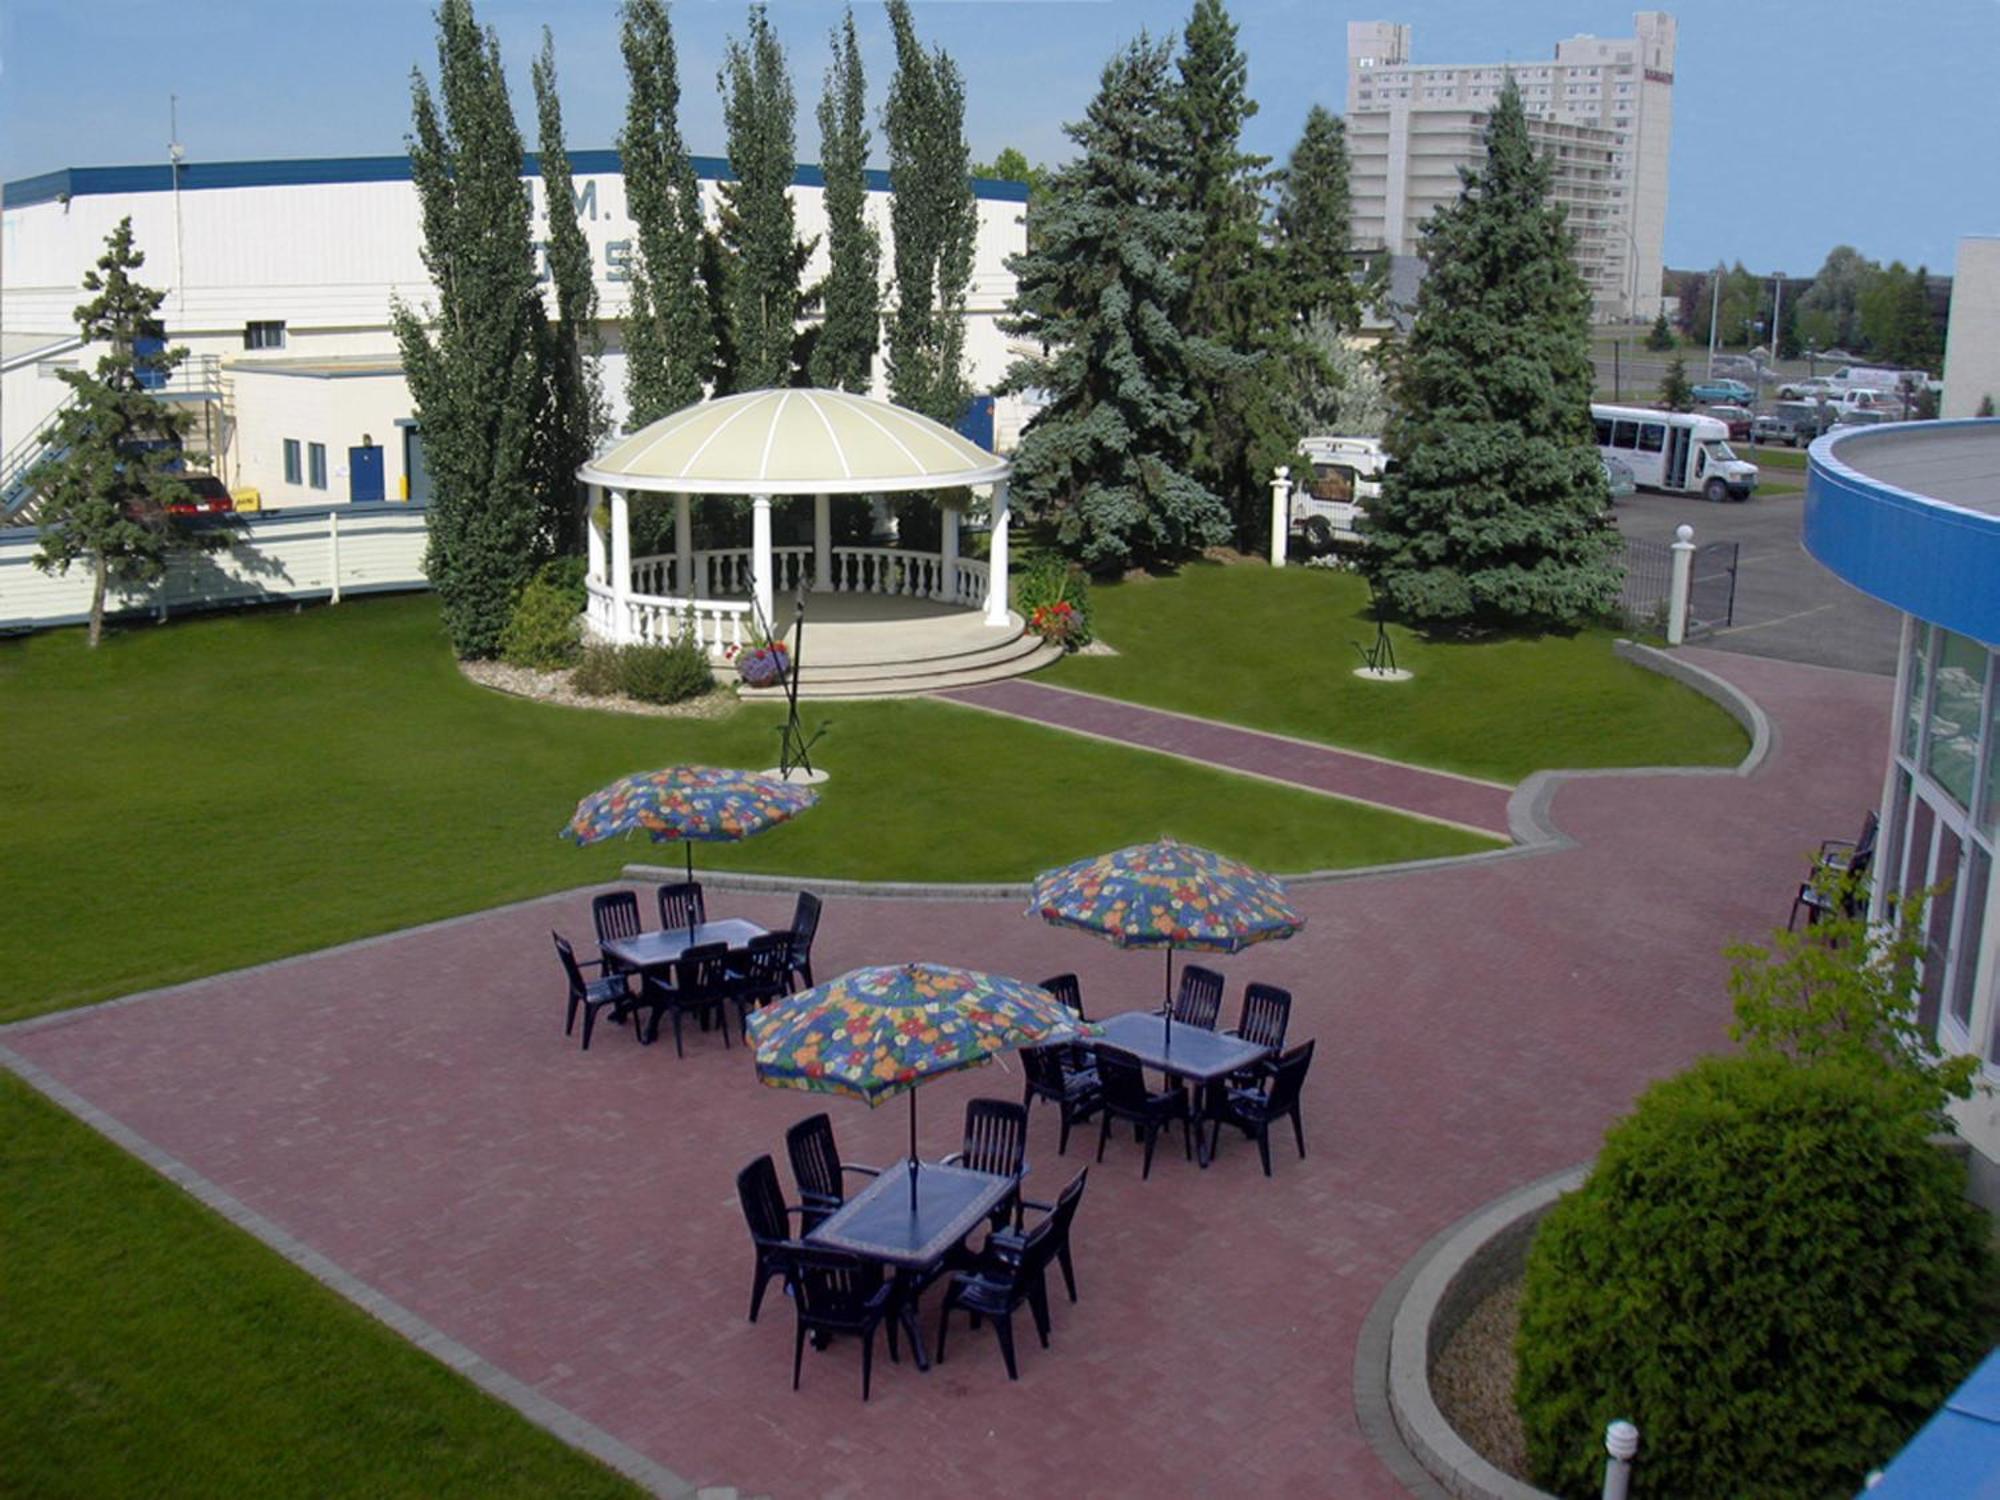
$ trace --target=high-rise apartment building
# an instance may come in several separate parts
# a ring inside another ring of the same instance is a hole
[[[1660,310],[1676,21],[1664,12],[1638,12],[1633,37],[1614,41],[1584,35],[1557,42],[1552,62],[1412,65],[1410,26],[1385,22],[1348,24],[1347,141],[1351,166],[1351,232],[1356,249],[1414,254],[1420,226],[1435,208],[1458,197],[1461,169],[1480,166],[1487,118],[1509,74],[1521,90],[1533,144],[1554,163],[1553,197],[1565,205],[1579,264],[1600,320],[1650,321]]]

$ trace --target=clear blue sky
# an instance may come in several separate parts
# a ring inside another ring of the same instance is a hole
[[[2000,0],[1689,0],[1666,5],[1680,24],[1666,258],[1677,267],[1740,259],[1758,271],[1811,272],[1835,243],[1947,272],[1961,234],[2000,232],[2000,152],[1994,149],[1996,67],[2000,69]],[[180,135],[191,160],[390,154],[403,150],[411,66],[435,67],[430,3],[419,0],[0,0],[0,180],[64,167],[162,161],[168,136],[168,95],[179,94]],[[1546,58],[1560,36],[1631,34],[1632,5],[1533,0],[1402,0],[1352,11],[1318,0],[1234,0],[1260,113],[1247,132],[1250,148],[1283,156],[1312,102],[1344,107],[1346,21],[1381,18],[1412,23],[1417,63]],[[1105,59],[1142,28],[1171,33],[1184,22],[1189,0],[916,0],[920,31],[952,52],[968,79],[968,132],[976,157],[1016,144],[1033,159],[1058,160],[1069,150],[1061,125],[1082,113]],[[499,30],[519,115],[533,131],[526,69],[544,21],[554,30],[571,148],[610,147],[625,101],[614,0],[476,0],[481,19]],[[714,75],[727,37],[742,30],[747,7],[736,0],[681,0],[673,9],[682,62],[684,131],[695,153],[724,154]],[[812,113],[840,3],[774,0],[769,11],[788,50],[800,103],[800,158],[818,157]],[[873,103],[878,107],[890,60],[881,5],[856,5]]]

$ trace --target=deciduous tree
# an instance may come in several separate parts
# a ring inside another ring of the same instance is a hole
[[[866,122],[865,81],[851,9],[832,36],[833,56],[819,108],[829,268],[822,294],[824,319],[812,353],[811,372],[814,385],[865,394],[871,387],[874,358],[880,343],[880,239],[866,218],[866,163],[870,140]]]
[[[795,171],[795,98],[782,51],[761,3],[750,7],[748,40],[731,40],[717,85],[724,98],[731,178],[722,184],[718,236],[732,263],[727,306],[736,354],[735,390],[789,385],[801,302],[801,276],[810,248],[798,240],[790,191]]]

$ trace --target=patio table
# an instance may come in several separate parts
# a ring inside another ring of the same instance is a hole
[[[913,1288],[917,1280],[978,1227],[1019,1184],[1015,1177],[926,1162],[918,1167],[916,1208],[911,1207],[908,1169],[904,1164],[889,1167],[806,1236],[806,1242],[881,1263],[895,1270],[897,1286],[897,1316],[906,1331],[919,1370],[928,1370],[929,1362],[919,1326]]]
[[[755,938],[766,935],[767,929],[744,919],[724,919],[697,924],[691,929],[684,926],[644,932],[632,937],[606,940],[600,945],[603,953],[634,970],[645,972],[669,968],[691,947],[723,942],[732,948],[744,947]]]
[[[1097,1023],[1098,1033],[1089,1039],[1092,1046],[1116,1051],[1142,1064],[1196,1083],[1189,1127],[1194,1131],[1197,1160],[1204,1170],[1209,1164],[1205,1135],[1201,1131],[1208,1085],[1250,1067],[1271,1054],[1268,1047],[1176,1021],[1171,1027],[1158,1011],[1121,1012]]]

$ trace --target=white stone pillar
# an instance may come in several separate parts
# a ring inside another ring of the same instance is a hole
[[[693,559],[691,521],[691,502],[688,493],[679,493],[674,496],[675,510],[675,591],[682,597],[699,597],[706,591],[693,577]]]
[[[956,574],[960,551],[960,511],[947,505],[941,509],[941,555],[939,576],[933,597],[948,602],[957,602],[956,589]]]
[[[1696,549],[1693,539],[1693,528],[1686,523],[1676,528],[1672,550],[1667,641],[1670,646],[1680,646],[1684,641],[1690,602],[1692,557]]]
[[[631,563],[628,495],[624,489],[611,489],[610,494],[611,520],[611,587],[613,599],[612,624],[612,638],[615,643],[623,644],[631,639],[627,602],[631,589]]]
[[[1286,564],[1289,529],[1289,509],[1291,490],[1288,466],[1277,466],[1274,471],[1271,487],[1272,507],[1270,541],[1270,562],[1275,569]]]
[[[814,575],[812,587],[814,592],[828,592],[833,586],[831,542],[830,496],[823,493],[814,495]]]
[[[755,494],[752,498],[753,523],[752,558],[754,598],[764,626],[775,631],[771,515],[771,496]]]
[[[589,578],[603,586],[608,580],[605,538],[597,523],[597,510],[603,494],[601,487],[592,484],[589,489],[589,505],[586,515],[586,534]]]
[[[988,587],[985,621],[989,626],[1001,627],[1008,623],[1008,531],[1009,523],[1008,482],[1002,478],[994,483],[991,490],[991,520]]]

